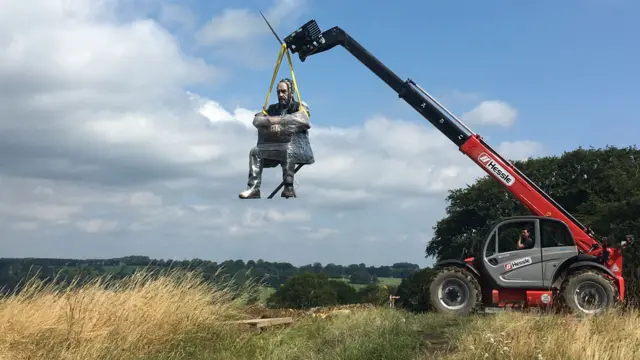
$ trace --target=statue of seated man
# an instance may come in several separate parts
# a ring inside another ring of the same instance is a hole
[[[260,189],[263,168],[272,168],[280,165],[282,169],[282,177],[284,185],[281,196],[286,198],[295,197],[294,180],[295,164],[312,164],[316,161],[309,141],[308,132],[310,128],[310,112],[306,103],[300,104],[294,100],[294,90],[292,80],[284,78],[278,83],[277,88],[278,103],[269,105],[266,110],[267,114],[260,112],[254,116],[253,125],[258,129],[258,138],[257,145],[250,150],[249,157],[249,171],[247,189],[239,194],[240,199],[260,198]],[[301,106],[307,111],[306,115]]]

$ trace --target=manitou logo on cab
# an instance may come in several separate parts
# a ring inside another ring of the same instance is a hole
[[[530,257],[526,257],[521,259],[515,260],[511,262],[504,264],[504,268],[507,272],[508,271],[524,266],[528,265],[532,263],[532,261]]]
[[[499,164],[493,160],[490,156],[483,152],[478,157],[479,162],[488,169],[492,171],[498,178],[501,181],[506,185],[509,186],[513,185],[514,181],[515,181],[512,175],[505,169]]]

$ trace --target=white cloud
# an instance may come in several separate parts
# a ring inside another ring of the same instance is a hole
[[[277,43],[273,37],[271,31],[258,11],[260,9],[248,8],[231,8],[223,10],[221,14],[214,16],[196,32],[195,39],[198,46],[213,49],[213,55],[222,58],[232,60],[235,65],[247,66],[253,68],[261,68],[265,66],[272,66],[276,53],[272,50]],[[262,11],[269,22],[283,40],[288,33],[283,33],[279,30],[281,25],[290,27],[299,25],[296,21],[300,15],[304,13],[306,6],[306,0],[275,0],[268,9]],[[272,37],[268,42],[269,46],[264,45],[266,37]]]
[[[197,36],[200,43],[204,45],[218,45],[226,43],[245,44],[249,42],[257,40],[258,37],[271,36],[271,32],[264,20],[257,10],[246,8],[231,8],[223,10],[220,15],[213,16],[211,20],[198,31]],[[304,0],[275,0],[271,7],[263,13],[274,29],[288,17],[294,17],[299,14],[305,4]]]
[[[118,221],[99,219],[94,219],[90,220],[85,220],[76,222],[77,227],[84,231],[88,233],[109,232],[115,230],[118,225]]]
[[[499,145],[498,151],[505,157],[512,160],[525,160],[531,157],[539,156],[544,154],[546,150],[543,144],[534,141],[528,140],[521,140],[523,141],[504,142]]]
[[[317,163],[302,169],[297,177],[298,199],[238,200],[237,195],[246,185],[248,152],[255,143],[256,132],[250,122],[257,109],[236,108],[231,111],[205,96],[185,91],[187,84],[224,81],[224,71],[200,59],[185,55],[172,35],[152,20],[124,21],[117,17],[118,1],[73,0],[69,2],[27,1],[4,4],[0,19],[0,63],[0,227],[0,252],[7,256],[105,257],[141,254],[159,258],[264,259],[273,261],[358,263],[423,262],[424,236],[443,213],[445,190],[464,185],[485,174],[441,134],[425,123],[379,116],[349,128],[316,126],[311,131],[311,140]],[[533,156],[542,149],[533,141],[499,144],[507,156]],[[264,197],[281,181],[278,168],[264,170]],[[280,1],[268,14],[275,23],[293,3]],[[223,42],[225,36],[217,35],[210,43]]]
[[[294,222],[307,221],[311,219],[311,214],[304,210],[293,211],[285,212],[281,212],[274,209],[270,209],[265,215],[267,221],[280,222]]]
[[[158,207],[162,205],[162,201],[161,197],[151,192],[145,191],[139,191],[141,192],[136,192],[130,195],[129,200],[130,198],[129,205],[136,207],[150,207],[154,206]]]
[[[491,125],[497,125],[505,127],[513,126],[518,115],[518,111],[512,106],[504,101],[494,100],[487,100],[481,102],[478,106],[467,112],[465,112],[460,119],[470,124]]]

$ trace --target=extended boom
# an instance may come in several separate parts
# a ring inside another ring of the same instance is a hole
[[[284,39],[292,53],[297,53],[303,63],[309,56],[329,50],[338,45],[342,46],[387,84],[406,102],[439,130],[463,152],[491,176],[499,182],[534,214],[541,216],[554,217],[567,223],[576,240],[578,247],[585,253],[601,252],[602,246],[589,232],[588,228],[581,223],[513,165],[490,146],[479,135],[474,132],[411,79],[404,81],[342,29],[336,26],[322,33],[314,19],[310,21]]]
[[[592,231],[581,223],[511,163],[494,149],[411,79],[404,81],[337,25],[323,33],[313,19],[283,39],[289,50],[297,54],[303,63],[308,57],[331,49],[339,45],[343,47],[388,85],[408,104],[426,119],[487,173],[520,201],[535,216],[526,220],[535,225],[535,246],[526,252],[504,252],[500,254],[490,255],[493,250],[492,236],[500,237],[499,228],[506,229],[507,220],[497,226],[486,239],[478,255],[458,265],[482,283],[487,285],[484,290],[494,292],[485,294],[483,298],[493,297],[493,303],[499,302],[497,297],[504,296],[512,300],[520,299],[531,304],[550,304],[551,287],[568,295],[580,281],[589,277],[584,273],[576,273],[577,269],[594,269],[605,278],[610,279],[600,283],[603,290],[607,288],[612,280],[619,292],[619,299],[624,298],[624,280],[622,276],[622,255],[619,247],[608,247],[607,243],[601,244],[595,237]],[[561,235],[562,231],[568,231],[574,239],[565,241],[567,235]],[[445,267],[446,276],[454,276],[455,271]],[[557,249],[542,241],[556,241]],[[457,260],[447,260],[441,263],[450,266]],[[526,292],[515,295],[509,291],[522,291],[526,288]],[[510,256],[522,256],[520,260],[513,260]],[[468,291],[475,294],[472,286],[468,284]],[[627,241],[632,241],[633,237],[628,235]],[[550,236],[554,231],[561,232]],[[557,226],[566,226],[565,230]],[[547,252],[553,250],[561,253]]]

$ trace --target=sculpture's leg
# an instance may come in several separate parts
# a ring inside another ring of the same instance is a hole
[[[247,189],[239,194],[239,197],[244,199],[253,198],[260,198],[260,188],[262,176],[263,168],[264,167],[263,160],[260,156],[259,150],[257,148],[253,148],[250,152],[249,157],[249,171],[248,178]]]
[[[284,188],[281,194],[281,197],[289,198],[290,197],[296,197],[294,186],[294,178],[296,170],[295,163],[290,161],[286,161],[281,164],[282,168],[283,178],[283,182]]]

